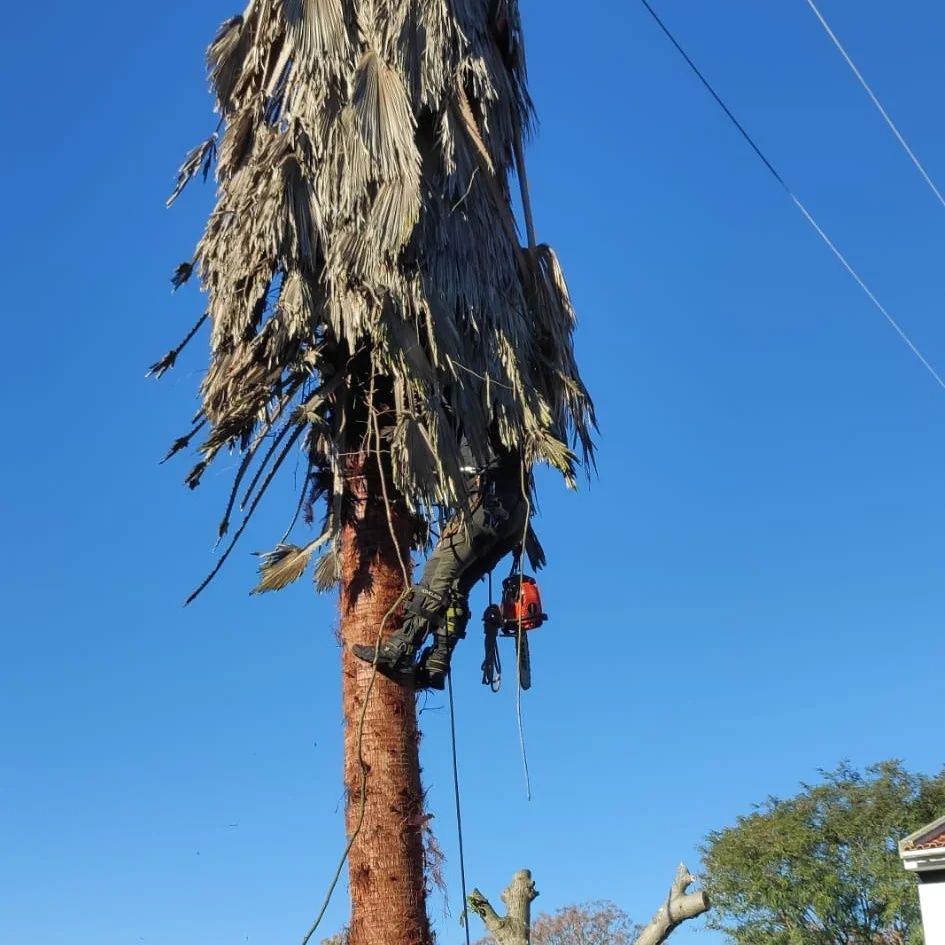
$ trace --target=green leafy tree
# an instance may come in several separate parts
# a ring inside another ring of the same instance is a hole
[[[945,811],[945,769],[933,777],[908,773],[899,761],[884,761],[860,772],[846,764],[823,774],[822,784],[803,784],[800,793],[789,799],[770,798],[730,828],[710,833],[703,848],[706,889],[714,905],[708,925],[726,932],[736,945],[919,945],[922,941],[918,901],[913,879],[902,868],[897,851],[898,841]]]

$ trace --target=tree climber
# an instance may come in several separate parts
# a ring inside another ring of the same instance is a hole
[[[523,468],[521,455],[501,448],[486,465],[476,467],[467,448],[462,453],[470,462],[462,470],[470,475],[468,505],[450,520],[425,565],[420,581],[411,588],[406,599],[406,617],[401,627],[379,647],[355,645],[352,652],[362,660],[376,664],[378,671],[401,685],[442,690],[449,670],[452,652],[459,639],[463,638],[469,618],[468,595],[472,587],[504,557],[523,543],[527,530],[529,476]],[[434,642],[417,658],[417,653],[430,633]]]

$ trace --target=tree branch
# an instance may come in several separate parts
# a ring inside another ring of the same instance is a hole
[[[695,880],[684,864],[680,864],[665,903],[656,913],[650,922],[635,940],[633,945],[661,945],[682,922],[695,917],[707,911],[710,907],[708,895],[702,890],[687,894],[687,889]]]
[[[497,945],[530,945],[531,919],[531,902],[539,895],[536,889],[529,870],[521,870],[515,874],[512,881],[501,896],[508,910],[507,916],[501,918],[478,889],[474,889],[468,897],[468,905],[482,920]]]
[[[515,874],[511,883],[501,895],[509,914],[500,917],[489,902],[477,888],[468,897],[468,905],[482,920],[496,945],[530,945],[531,921],[531,903],[538,895],[529,870],[522,870]],[[680,864],[665,902],[635,940],[632,945],[661,945],[681,923],[704,913],[711,907],[705,891],[686,892],[695,879],[684,864]]]

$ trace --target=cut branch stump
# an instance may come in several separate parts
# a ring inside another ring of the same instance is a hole
[[[497,945],[530,945],[531,923],[531,903],[538,895],[530,870],[520,870],[515,876],[501,896],[507,908],[507,916],[499,916],[488,900],[478,889],[474,889],[467,899],[470,909],[480,917]],[[661,945],[682,922],[705,913],[710,907],[708,896],[703,890],[687,892],[695,879],[684,864],[679,865],[665,902],[634,941],[633,945]]]
[[[681,923],[704,913],[710,908],[709,898],[702,889],[691,893],[686,892],[695,879],[684,864],[680,864],[665,903],[659,909],[649,923],[635,940],[633,945],[661,945]]]
[[[529,870],[521,870],[515,874],[512,881],[502,894],[502,898],[507,908],[507,915],[501,918],[478,889],[474,889],[468,898],[469,907],[480,916],[497,945],[530,945],[531,919],[531,903],[539,895]]]

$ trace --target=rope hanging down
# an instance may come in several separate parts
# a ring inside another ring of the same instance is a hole
[[[806,1],[827,34],[881,115],[916,168],[939,202],[945,208],[945,198],[939,190],[870,86],[818,8],[812,0]]]
[[[465,933],[466,945],[470,945],[469,917],[465,868],[463,831],[462,824],[458,767],[456,737],[454,698],[451,673],[447,673],[447,680],[449,699],[451,740],[455,809],[457,829],[461,887],[463,906],[463,922]]]
[[[924,356],[904,330],[877,298],[836,245],[817,222],[811,213],[795,194],[689,56],[647,0],[640,1],[697,77],[755,153],[821,239],[838,259],[870,300],[940,387],[945,389],[945,381]]]
[[[521,699],[522,693],[522,667],[521,663],[522,643],[522,614],[519,610],[517,625],[516,672],[516,715],[526,792],[526,800],[530,802],[532,798],[531,784]],[[531,497],[523,464],[520,468],[520,480],[521,494],[526,506],[525,524],[523,528],[519,551],[519,555],[523,555],[527,546],[528,532],[532,509]],[[519,572],[519,588],[521,593],[521,583],[523,579],[523,574],[520,567]]]

